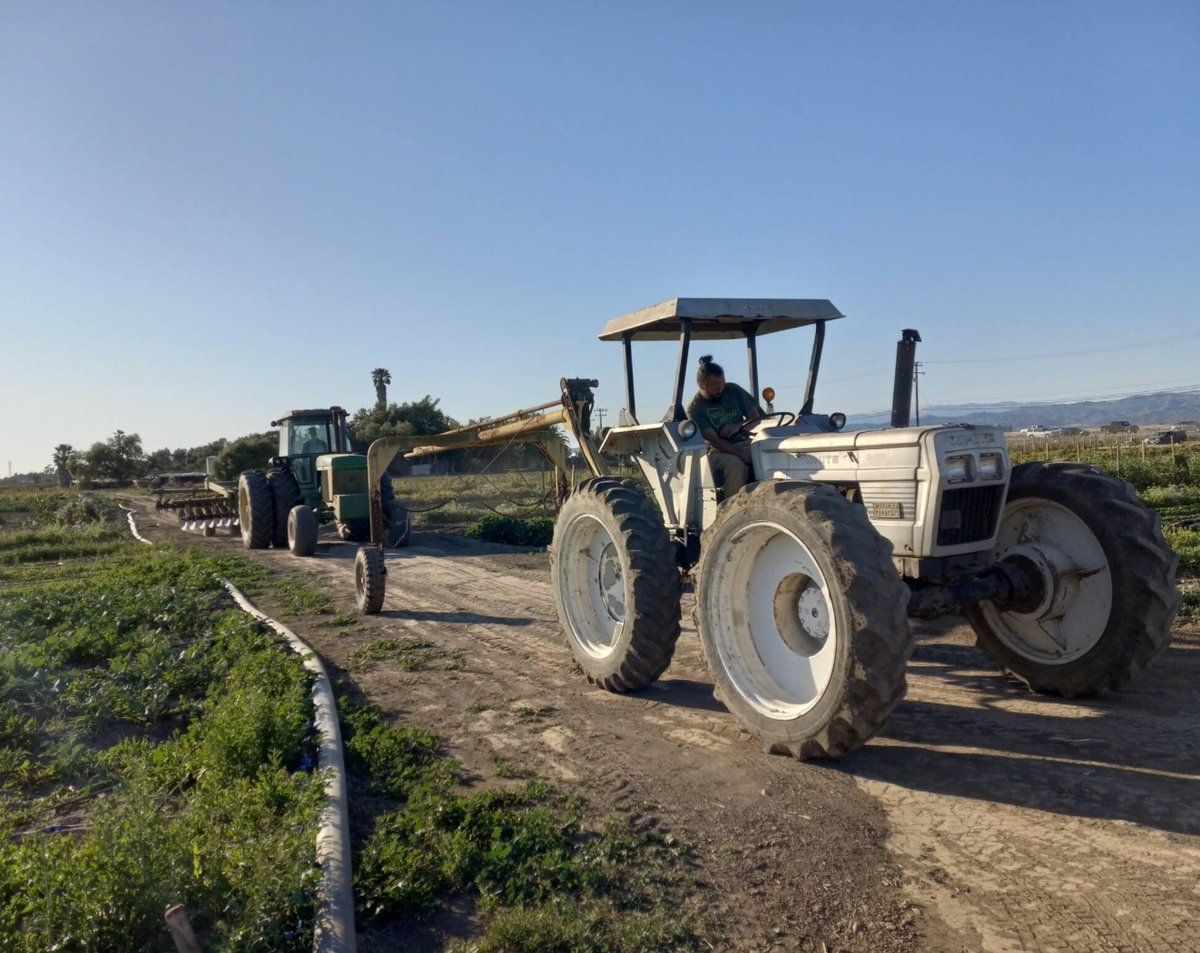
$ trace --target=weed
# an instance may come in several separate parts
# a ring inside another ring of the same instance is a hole
[[[535,778],[535,774],[531,769],[516,764],[496,754],[492,759],[497,777],[508,779],[518,779],[525,780]]]
[[[521,546],[544,546],[549,544],[553,536],[554,520],[548,517],[520,518],[493,513],[485,516],[466,530],[468,536],[491,542]]]
[[[1181,573],[1193,576],[1200,575],[1200,529],[1168,529],[1163,532],[1167,542],[1180,558],[1180,569]]]
[[[418,640],[377,639],[368,645],[352,653],[347,661],[347,668],[353,672],[367,669],[382,661],[389,661],[406,671],[418,671],[434,668],[442,670],[456,670],[462,667],[462,652],[442,650],[429,641]]]
[[[379,709],[341,703],[350,766],[372,793],[392,795],[401,805],[379,817],[356,855],[356,895],[362,913],[370,920],[425,919],[454,894],[477,897],[486,918],[485,933],[477,949],[664,951],[696,948],[696,937],[679,917],[676,896],[686,852],[671,840],[635,833],[626,821],[614,818],[592,834],[584,829],[584,801],[558,794],[543,781],[528,780],[521,790],[494,790],[463,796],[453,793],[458,768],[440,757],[437,738],[416,729],[384,725]],[[494,761],[498,775],[528,779],[531,772],[497,757]]]
[[[287,579],[273,579],[266,587],[271,596],[278,600],[285,611],[292,614],[305,613],[319,615],[333,615],[335,611],[332,601],[325,595],[307,587]]]
[[[544,706],[534,707],[522,705],[515,708],[515,713],[519,721],[532,721],[541,720],[556,712],[557,708],[553,706]]]

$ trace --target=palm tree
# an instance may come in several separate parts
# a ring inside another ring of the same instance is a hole
[[[384,368],[377,368],[372,371],[372,380],[376,391],[377,401],[377,406],[384,409],[387,405],[387,387],[391,382],[390,372]]]
[[[63,442],[54,448],[52,460],[60,487],[68,489],[71,485],[71,476],[67,466],[74,452],[72,445]]]

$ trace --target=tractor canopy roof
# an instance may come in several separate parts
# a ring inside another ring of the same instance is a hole
[[[678,339],[686,322],[691,322],[691,340],[744,338],[748,333],[758,335],[800,327],[844,317],[827,299],[745,299],[677,298],[609,321],[599,336],[600,340],[622,340],[627,336],[632,340],[664,341]]]
[[[271,426],[275,427],[287,421],[301,419],[308,420],[329,421],[338,416],[345,416],[346,411],[338,406],[324,408],[292,410],[287,414],[271,422]]]

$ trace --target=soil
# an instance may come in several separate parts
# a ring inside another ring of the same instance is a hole
[[[721,936],[714,950],[1013,951],[1200,950],[1200,810],[1193,785],[1200,777],[1200,626],[1179,626],[1174,644],[1137,687],[1109,699],[1071,703],[1031,694],[994,672],[960,619],[918,626],[907,696],[880,737],[843,761],[816,765],[765,754],[714,698],[685,597],[684,630],[672,666],[656,685],[632,695],[615,695],[593,688],[575,671],[553,609],[546,553],[524,552],[448,534],[416,532],[408,549],[387,553],[388,589],[382,614],[334,627],[328,617],[279,614],[338,670],[353,652],[381,638],[421,638],[443,649],[456,663],[409,673],[386,661],[345,676],[388,713],[439,733],[472,784],[495,784],[497,756],[584,795],[596,813],[622,811],[696,846],[697,871]],[[150,504],[138,516],[139,530],[153,542],[233,549],[329,596],[341,611],[354,614],[353,546],[324,536],[314,558],[242,550],[239,537],[186,534]],[[469,911],[409,936],[363,932],[360,949],[440,949],[469,925]]]

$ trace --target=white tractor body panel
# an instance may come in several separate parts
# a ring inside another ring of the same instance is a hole
[[[995,543],[999,514],[1005,499],[1011,466],[1003,432],[963,426],[916,427],[852,432],[824,432],[802,420],[797,426],[762,426],[753,434],[751,452],[756,479],[812,481],[834,485],[865,507],[877,531],[891,542],[898,566],[909,566],[906,560],[960,556],[990,551]],[[632,456],[644,474],[670,531],[700,533],[716,519],[718,497],[704,443],[698,433],[684,439],[678,422],[662,422],[610,429],[601,451]]]

